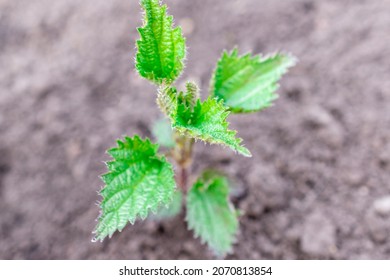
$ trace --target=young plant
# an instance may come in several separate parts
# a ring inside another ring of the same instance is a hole
[[[167,6],[161,4],[159,0],[139,0],[144,12],[144,26],[137,29],[141,38],[137,41],[136,68],[140,75],[157,86],[157,103],[166,119],[155,124],[153,131],[159,144],[154,144],[148,139],[137,135],[116,141],[118,146],[107,151],[113,160],[107,163],[108,172],[102,176],[105,186],[100,192],[102,199],[100,204],[101,212],[94,232],[96,240],[103,240],[106,236],[110,237],[117,231],[121,231],[129,222],[133,224],[138,218],[144,219],[152,212],[161,217],[168,217],[178,214],[182,208],[182,200],[185,200],[186,220],[189,228],[219,256],[223,256],[231,252],[238,228],[238,212],[229,201],[229,181],[222,173],[207,169],[192,183],[190,173],[195,140],[199,140],[212,144],[226,146],[244,156],[251,157],[250,151],[242,145],[242,139],[236,137],[236,131],[230,130],[227,118],[231,113],[242,113],[257,112],[270,106],[277,97],[278,80],[295,62],[295,58],[287,54],[277,53],[271,56],[252,56],[248,54],[239,56],[237,48],[230,52],[224,52],[217,64],[211,80],[209,96],[203,101],[200,99],[198,86],[192,82],[188,82],[183,90],[177,89],[174,84],[183,71],[186,54],[185,40],[180,27],[173,27],[173,17],[167,14]],[[159,146],[165,147],[162,153]]]

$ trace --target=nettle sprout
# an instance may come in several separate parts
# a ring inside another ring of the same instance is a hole
[[[230,114],[257,112],[270,106],[277,97],[278,80],[297,60],[290,55],[279,53],[269,56],[252,56],[248,54],[239,56],[237,48],[230,52],[224,51],[217,64],[211,80],[209,96],[205,100],[201,100],[198,87],[194,82],[188,82],[184,89],[177,89],[174,84],[183,71],[186,54],[186,42],[180,27],[173,27],[173,17],[167,14],[167,6],[161,4],[159,0],[141,0],[140,4],[145,12],[143,26],[137,29],[141,38],[136,42],[137,50],[135,67],[140,75],[157,86],[157,104],[166,118],[156,123],[153,129],[157,144],[146,138],[137,135],[117,141],[117,147],[108,150],[108,154],[112,157],[112,161],[107,162],[108,172],[101,177],[105,184],[100,193],[102,200],[100,204],[101,212],[94,232],[96,240],[101,240],[117,231],[121,231],[129,222],[133,224],[138,219],[144,219],[152,212],[163,217],[171,217],[181,212],[184,200],[188,228],[212,249],[216,255],[222,257],[231,252],[239,225],[238,212],[229,200],[229,180],[223,173],[206,169],[194,182],[190,182],[190,169],[195,141],[199,140],[207,143],[223,145],[244,156],[251,157],[250,151],[242,145],[242,139],[236,137],[236,131],[230,130],[227,118]]]

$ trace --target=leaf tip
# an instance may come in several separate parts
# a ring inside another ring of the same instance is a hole
[[[252,155],[250,151],[246,148],[242,146],[241,146],[238,151],[238,152],[244,156],[249,158],[253,156]]]

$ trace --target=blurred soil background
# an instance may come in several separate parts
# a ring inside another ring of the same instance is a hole
[[[189,51],[187,67],[181,81],[190,79],[199,83],[206,98],[211,72],[222,50],[238,46],[241,52],[267,53],[279,50],[290,52],[299,58],[299,64],[283,79],[276,105],[262,112],[231,117],[230,121],[254,156],[250,160],[218,146],[197,145],[194,173],[207,166],[217,167],[227,172],[236,182],[234,202],[244,213],[240,220],[240,230],[232,259],[390,259],[390,0],[331,0],[325,1],[303,0],[203,0],[183,1],[166,0],[177,23],[183,26]],[[102,243],[91,243],[92,233],[99,210],[95,203],[100,199],[97,192],[103,185],[98,176],[105,172],[106,150],[115,144],[115,139],[136,133],[151,137],[151,124],[160,117],[155,101],[155,88],[146,81],[139,78],[134,69],[136,27],[141,25],[140,10],[137,0],[35,0],[0,0],[0,259],[206,259],[214,257],[187,229],[182,216],[161,222],[149,220],[137,223]]]

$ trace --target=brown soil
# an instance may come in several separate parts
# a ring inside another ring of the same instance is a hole
[[[390,193],[390,21],[388,0],[323,1],[305,0],[212,0],[180,1],[166,0],[177,23],[183,25],[188,39],[189,52],[187,68],[183,78],[198,81],[206,97],[210,74],[222,50],[239,46],[242,52],[268,53],[277,50],[289,51],[300,59],[299,63],[282,82],[280,97],[275,106],[261,113],[230,117],[230,121],[253,154],[253,158],[247,159],[220,147],[197,145],[195,172],[206,166],[216,166],[226,171],[237,183],[234,200],[244,213],[240,220],[241,227],[231,259],[300,259],[304,258],[367,259],[390,259],[390,207],[386,198]],[[133,60],[135,53],[136,28],[141,22],[138,1],[72,0],[0,0],[0,259],[201,259],[213,257],[204,245],[192,237],[181,216],[164,222],[152,221],[138,222],[103,243],[90,243],[98,211],[95,203],[99,198],[97,192],[102,185],[98,176],[105,172],[105,150],[115,144],[114,140],[126,134],[150,136],[150,124],[160,116],[154,101],[156,89],[135,74]]]

